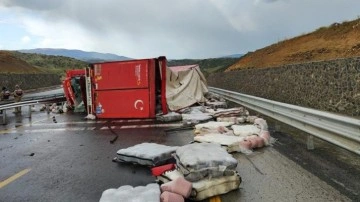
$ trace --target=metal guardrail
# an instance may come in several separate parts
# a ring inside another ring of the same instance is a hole
[[[306,132],[324,140],[346,149],[360,155],[360,120],[327,112],[317,110],[283,103],[266,99],[248,95],[226,90],[212,87],[209,87],[209,90],[214,93],[221,95],[228,100],[239,104],[268,116]]]
[[[41,104],[45,104],[58,102],[62,102],[66,100],[66,99],[63,93],[59,93],[61,94],[56,94],[45,96],[41,96],[29,97],[27,98],[23,101],[19,102],[15,102],[11,101],[3,102],[0,104],[0,116],[2,121],[1,124],[5,124],[7,123],[6,118],[6,110],[11,109],[16,107],[20,107],[29,106],[29,118],[31,118],[31,107],[32,105]]]

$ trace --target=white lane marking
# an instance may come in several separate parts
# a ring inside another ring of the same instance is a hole
[[[126,129],[143,128],[153,128],[170,127],[179,127],[184,125],[181,123],[175,123],[173,124],[157,124],[141,125],[131,125],[115,126],[111,126],[111,129]],[[101,130],[107,130],[110,128],[106,127],[102,127],[102,128],[99,129]]]
[[[110,122],[113,123],[119,123],[134,122],[147,122],[156,120],[154,119],[129,119],[127,120],[114,120]]]
[[[97,124],[95,123],[103,124],[107,122],[107,121],[84,121],[80,122],[59,122],[55,123],[51,122],[47,123],[35,123],[31,124],[32,126],[47,125],[68,125],[73,124],[71,125],[78,124]]]
[[[31,129],[22,130],[14,129],[9,129],[4,131],[0,131],[0,135],[2,133],[19,133],[17,132],[31,133],[40,132],[38,133],[45,132],[54,132],[75,131],[95,130],[97,128],[95,127],[64,127],[62,128],[51,128]],[[125,129],[146,128],[152,128],[173,127],[180,127],[184,125],[181,123],[167,123],[165,124],[154,124],[134,125],[130,125],[110,126],[103,126],[99,129],[96,130],[98,130],[121,129]],[[55,123],[43,124],[34,124],[32,125],[41,126],[45,126],[49,125],[54,126],[59,125],[83,123],[91,123],[91,122],[65,122],[62,124],[58,123],[54,124]],[[120,121],[130,121],[129,120],[118,120],[117,122]],[[139,121],[137,120],[130,120],[132,122]],[[147,119],[147,121],[154,120],[152,119]],[[106,121],[101,122],[106,124]],[[93,122],[92,123],[96,123],[97,122]],[[126,123],[128,122],[123,122]]]
[[[109,128],[110,127],[106,126],[101,127],[99,130],[108,130]],[[110,128],[113,129],[115,128],[115,126],[111,126]]]
[[[56,132],[73,131],[84,131],[93,130],[96,128],[94,127],[79,127],[77,128],[59,128],[43,129],[36,129],[20,131],[20,132],[29,133],[33,133],[50,132]],[[12,131],[15,132],[17,131]]]
[[[56,125],[65,125],[86,124],[103,124],[108,122],[109,121],[81,121],[77,122],[57,122]],[[156,120],[154,119],[130,119],[128,120],[114,120],[109,122],[111,123],[125,123],[142,122],[148,122]],[[38,122],[36,123],[28,124],[33,126],[46,125],[52,125],[56,124],[51,122],[45,123]]]

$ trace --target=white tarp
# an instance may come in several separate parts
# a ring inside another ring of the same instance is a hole
[[[206,100],[204,94],[208,92],[207,84],[205,78],[201,72],[198,65],[188,65],[186,66],[167,67],[166,75],[166,96],[168,107],[171,111],[175,111],[192,105],[198,102],[205,102]]]

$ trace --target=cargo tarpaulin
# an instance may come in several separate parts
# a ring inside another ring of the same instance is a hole
[[[204,96],[208,91],[206,80],[203,74],[202,74],[198,65],[188,65],[186,66],[179,66],[171,67],[167,68],[166,83],[166,97],[168,106],[171,111],[175,111],[192,105],[199,102],[204,102],[207,100]]]

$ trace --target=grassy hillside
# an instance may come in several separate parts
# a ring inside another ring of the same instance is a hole
[[[207,76],[212,73],[216,72],[223,71],[232,65],[240,59],[236,58],[212,58],[210,59],[193,59],[173,60],[169,60],[168,62],[168,66],[178,66],[185,65],[198,64],[205,76]]]
[[[38,54],[28,53],[22,53],[15,51],[11,52],[15,57],[25,61],[29,64],[39,69],[44,72],[51,73],[55,73],[60,75],[63,74],[66,69],[74,69],[83,68],[87,66],[87,63],[73,58],[61,56],[54,56]]]
[[[35,67],[31,65],[25,61],[13,55],[12,52],[6,51],[0,51],[0,73],[41,73],[42,71],[38,68]]]
[[[314,61],[327,60],[360,56],[360,18],[352,21],[340,23],[335,23],[327,27],[322,27],[313,32],[277,43],[244,55],[238,62],[227,69],[229,71],[238,69],[272,67],[288,64]]]

